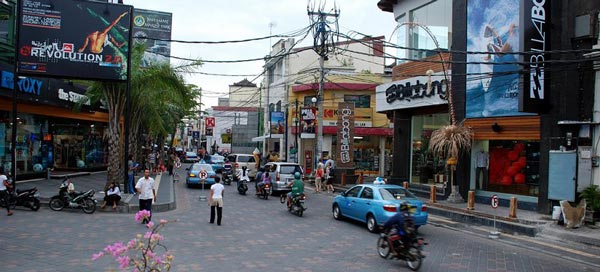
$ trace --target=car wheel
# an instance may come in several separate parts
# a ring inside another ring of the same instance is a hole
[[[343,217],[343,216],[339,207],[337,204],[334,204],[332,212],[333,214],[333,218],[337,220],[341,220]]]
[[[373,215],[369,214],[368,216],[367,214],[367,228],[370,232],[375,233],[377,232],[377,224],[375,218],[374,219]]]

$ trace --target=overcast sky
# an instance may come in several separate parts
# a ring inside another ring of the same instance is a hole
[[[234,40],[269,36],[271,22],[273,25],[271,34],[283,34],[302,29],[309,25],[306,0],[226,0],[222,1],[194,0],[124,0],[125,4],[132,5],[137,8],[169,12],[173,14],[172,40],[213,41]],[[396,25],[392,13],[381,11],[377,6],[377,0],[337,0],[337,5],[340,10],[339,24],[341,32],[347,34],[352,30],[375,36],[383,35],[388,40]],[[277,39],[225,45],[207,45],[172,43],[171,56],[210,60],[232,60],[256,58],[262,58],[270,52],[270,44],[276,43]],[[245,78],[244,76],[237,77],[212,76],[195,74],[186,77],[187,81],[204,89],[203,103],[209,107],[217,104],[217,97],[226,97],[228,86]],[[198,71],[206,73],[233,74],[247,74],[256,75],[262,73],[263,60],[254,62],[217,64],[204,64]],[[325,11],[329,11],[333,6],[334,1],[328,0]],[[309,46],[313,42],[308,39],[299,46]],[[260,79],[253,82],[260,86]],[[248,80],[252,80],[255,76],[247,76]],[[177,64],[178,60],[172,60],[172,64]]]

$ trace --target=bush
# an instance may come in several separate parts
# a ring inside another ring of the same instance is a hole
[[[600,212],[600,187],[597,185],[591,185],[583,190],[579,196],[586,200],[586,204],[588,208],[589,209],[593,211]]]

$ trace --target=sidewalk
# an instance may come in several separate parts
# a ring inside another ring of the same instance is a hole
[[[100,172],[53,172],[50,179],[40,179],[17,181],[15,186],[19,189],[24,189],[37,187],[43,207],[47,207],[50,198],[58,193],[58,189],[64,178],[69,177],[75,186],[75,191],[85,191],[91,189],[95,190],[94,198],[98,200],[97,211],[127,213],[134,213],[138,211],[139,207],[137,195],[127,194],[122,193],[122,198],[116,211],[109,207],[103,209],[99,209],[104,197],[104,188],[107,178],[107,171]],[[157,188],[157,202],[153,204],[153,211],[158,212],[162,212],[176,209],[175,193],[172,178],[166,173],[157,175],[151,175],[155,180],[155,185]],[[136,175],[135,180],[141,177]],[[122,184],[120,189],[124,191]]]
[[[495,209],[488,205],[479,203],[475,203],[474,210],[467,210],[467,203],[450,203],[446,201],[437,201],[437,203],[430,203],[428,198],[420,198],[423,202],[427,204],[429,214],[441,216],[445,217],[457,222],[480,225],[488,227],[494,227],[494,219],[496,222],[496,228],[501,232],[513,234],[518,234],[541,238],[582,244],[600,247],[600,227],[585,225],[577,229],[567,229],[563,226],[558,225],[556,220],[552,220],[550,215],[546,215],[530,210],[517,209],[517,218],[509,218],[509,207],[505,207],[501,206]],[[356,184],[347,184],[344,188],[339,184],[334,184],[337,193],[343,191]]]

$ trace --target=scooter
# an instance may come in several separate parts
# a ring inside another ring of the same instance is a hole
[[[40,203],[38,189],[36,187],[28,189],[12,191],[9,194],[9,200],[8,204],[12,209],[16,206],[23,206],[29,208],[33,211],[37,211],[40,207]],[[0,201],[0,207],[6,207],[8,203],[5,203],[5,199],[1,198]],[[9,176],[8,182],[12,184],[12,180]]]
[[[257,197],[267,200],[270,193],[270,187],[271,187],[270,183],[265,183],[260,186],[257,185]]]
[[[402,237],[395,228],[387,229],[380,233],[380,236],[377,242],[377,250],[380,257],[386,259],[393,258],[406,261],[409,268],[413,271],[419,270],[425,257],[422,253],[424,245],[427,245],[423,238],[417,237],[415,228],[407,227],[407,229],[413,229],[405,233],[406,237],[403,239],[410,242],[403,246]]]
[[[70,178],[65,178],[59,188],[59,194],[52,197],[49,203],[50,208],[55,211],[59,211],[67,207],[74,208],[81,208],[85,213],[90,214],[94,213],[96,209],[97,201],[93,197],[95,193],[93,189],[83,192],[75,193],[71,195],[67,192],[68,186],[67,181]]]
[[[307,209],[303,205],[306,198],[306,196],[303,192],[302,194],[292,196],[291,201],[291,203],[288,209],[289,212],[298,216],[301,217],[303,216],[303,212]],[[280,202],[282,203],[286,203],[287,198],[287,194],[282,194],[280,197]]]
[[[226,185],[231,185],[231,183],[233,180],[233,176],[231,172],[229,171],[224,170],[222,173],[223,184]]]

